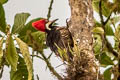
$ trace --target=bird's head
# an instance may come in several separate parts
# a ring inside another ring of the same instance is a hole
[[[58,20],[59,19],[52,20],[54,21],[49,21],[46,19],[40,19],[40,20],[33,22],[32,25],[34,28],[40,31],[45,32],[48,30],[51,30],[51,27],[54,22]]]

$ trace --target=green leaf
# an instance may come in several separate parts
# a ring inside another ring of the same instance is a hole
[[[102,26],[101,23],[100,23],[96,20],[94,18],[95,26],[93,27],[101,27]]]
[[[40,53],[43,53],[43,50],[48,47],[46,46],[45,41],[46,40],[45,37],[45,33],[38,31],[37,32],[33,32],[31,35],[33,38],[35,43],[39,45],[39,49]],[[38,47],[35,47],[34,47],[34,50],[36,48],[38,51]],[[32,41],[31,44],[33,44]],[[35,46],[35,44],[33,45]],[[30,41],[31,41],[31,40],[30,39]]]
[[[16,49],[11,35],[8,35],[6,42],[6,58],[9,64],[11,65],[12,69],[12,70],[16,71],[17,69],[18,55],[16,51]]]
[[[28,73],[26,65],[23,58],[19,56],[18,64],[17,69],[17,71],[15,71],[11,70],[10,75],[10,80],[27,80],[28,78]]]
[[[112,25],[118,23],[120,20],[120,16],[116,16],[112,18],[109,18],[111,19],[107,22],[107,26],[110,26],[112,23]]]
[[[27,66],[28,74],[28,80],[32,80],[33,69],[32,65],[33,67],[32,62],[29,51],[27,44],[25,43],[20,39],[16,37],[15,38],[20,48],[20,50],[24,58],[24,60]]]
[[[120,1],[118,0],[113,0],[114,4],[113,6],[115,6],[114,13],[118,13],[119,15],[120,11]]]
[[[0,3],[3,4],[7,2],[9,0],[0,0]]]
[[[104,31],[102,27],[95,27],[92,31],[93,33],[104,34]]]
[[[118,25],[116,31],[120,32],[120,25]]]
[[[104,16],[108,17],[109,16],[111,12],[112,6],[108,6],[111,5],[107,2],[102,2],[102,11]]]
[[[30,15],[29,13],[19,13],[15,15],[14,24],[12,29],[12,33],[20,33],[21,31],[25,26],[26,21]]]
[[[115,36],[114,38],[115,42],[114,49],[117,51],[119,51],[119,41]]]
[[[95,27],[94,25],[95,29],[94,27],[93,31],[95,33],[103,34],[104,33],[104,29],[103,31],[102,26],[99,22],[95,21]],[[113,36],[114,34],[112,27],[110,25],[110,20],[109,23],[106,24],[105,28],[105,32],[107,36]],[[116,21],[117,21],[117,20],[116,19]]]
[[[99,12],[99,0],[93,0],[92,3],[93,9],[97,12]]]
[[[120,25],[118,25],[116,30],[115,31],[115,36],[119,41],[120,39]]]
[[[109,5],[113,5],[111,3],[105,0],[102,0],[102,12],[104,16],[108,17],[111,11],[112,7],[112,6]],[[100,0],[93,0],[92,2],[93,8],[95,11],[99,13],[99,4]]]
[[[120,21],[120,16],[115,16],[117,17],[114,17],[110,19],[112,24],[112,22],[115,24]]]
[[[100,57],[100,62],[102,66],[114,65],[113,62],[109,56],[107,56],[105,52],[101,54]]]
[[[114,36],[114,33],[112,27],[110,25],[106,25],[105,27],[105,31],[107,36]]]
[[[94,52],[97,56],[97,54],[101,53],[102,45],[102,40],[100,35],[99,34],[95,34],[93,35],[94,41],[94,46],[93,44],[94,48]]]
[[[112,72],[111,73],[112,67],[109,68],[104,71],[104,80],[111,80],[111,76]]]
[[[118,25],[116,31],[115,29],[115,34],[114,38],[115,42],[114,48],[118,51],[119,51],[119,46],[120,42],[119,44],[120,36],[120,25]]]
[[[21,36],[26,36],[27,32],[29,31],[33,32],[38,31],[36,29],[32,27],[32,23],[38,20],[42,19],[44,18],[38,18],[34,19],[28,22],[25,26],[21,31],[19,34]]]
[[[2,46],[3,48],[3,42],[4,38],[2,36],[2,39],[0,41],[0,68],[1,66],[3,55],[3,51]]]
[[[38,31],[35,32],[27,31],[26,35],[22,37],[20,37],[28,46],[33,48],[36,52],[38,49],[40,53],[43,53],[43,50],[47,48],[45,41],[45,33]]]
[[[3,32],[5,32],[6,28],[5,15],[4,9],[1,3],[0,4],[0,30]]]

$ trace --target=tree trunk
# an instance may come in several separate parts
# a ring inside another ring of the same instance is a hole
[[[80,52],[79,51],[80,55],[81,56],[76,55],[77,53],[74,54],[74,61],[70,64],[68,65],[67,72],[68,75],[67,76],[65,79],[66,80],[97,80],[97,68],[98,68],[95,62],[95,57],[93,51],[93,42],[91,30],[94,24],[93,19],[94,19],[93,17],[92,0],[69,0],[69,2],[71,9],[71,15],[72,13],[69,23],[70,27],[69,28],[72,34],[75,41],[75,43],[77,46]]]

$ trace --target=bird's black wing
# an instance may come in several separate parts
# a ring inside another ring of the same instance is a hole
[[[47,46],[49,46],[52,51],[56,53],[56,55],[58,55],[57,52],[58,54],[57,47],[55,44],[57,44],[57,46],[60,40],[60,32],[55,29],[58,27],[56,27],[47,33],[46,42]]]
[[[49,46],[52,51],[56,53],[56,55],[59,55],[58,51],[58,47],[62,49],[66,49],[69,56],[71,57],[72,56],[69,50],[69,47],[71,47],[72,49],[73,45],[73,41],[70,31],[66,28],[61,27],[57,27],[55,28],[48,33],[47,36],[46,40],[47,46]]]

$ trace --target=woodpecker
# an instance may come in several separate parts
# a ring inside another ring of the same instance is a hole
[[[65,27],[55,26],[52,24],[56,22],[55,21],[59,20],[58,19],[52,20],[54,21],[49,21],[46,19],[42,19],[37,21],[36,21],[32,23],[32,26],[36,29],[43,32],[47,33],[46,38],[46,44],[49,48],[50,46],[51,51],[52,51],[58,56],[60,56],[58,49],[59,46],[59,48],[64,50],[65,48],[67,51],[67,53],[66,53],[70,60],[71,58],[72,60],[73,55],[71,53],[70,48],[72,51],[73,45],[74,47],[73,40],[71,33],[68,28],[69,27]]]

